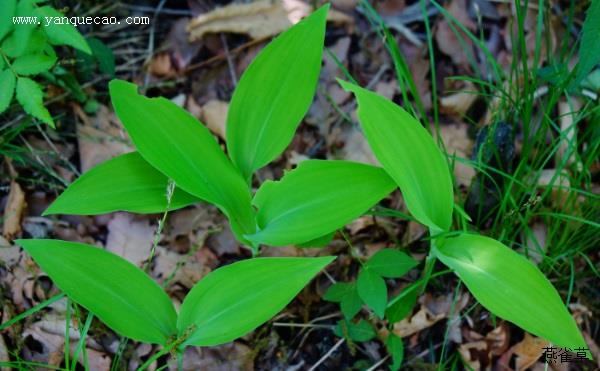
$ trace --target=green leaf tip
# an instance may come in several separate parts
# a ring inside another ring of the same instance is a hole
[[[90,311],[112,329],[121,335],[140,341],[165,345],[176,332],[177,314],[170,299],[160,286],[138,267],[118,256],[101,248],[80,243],[48,239],[22,239],[14,241],[26,251],[61,290],[74,301]]]
[[[587,347],[574,319],[567,309],[556,289],[534,264],[521,255],[494,239],[474,234],[462,234],[442,240],[434,251],[437,257],[457,274],[480,304],[497,316],[515,324],[534,335],[544,338],[557,346],[572,348]]]
[[[280,34],[264,47],[244,72],[232,96],[228,111],[226,129],[226,143],[229,156],[246,181],[250,183],[253,173],[278,157],[292,141],[295,131],[312,104],[317,86],[321,67],[328,5],[324,5],[316,11]]]
[[[187,338],[182,345],[213,346],[229,342],[247,334],[270,319],[287,305],[313,278],[318,272],[336,258],[331,256],[315,258],[254,258],[241,261],[216,269],[198,282],[189,293],[182,304],[177,324],[180,335],[186,334]]]
[[[112,80],[109,85],[109,91],[114,109],[140,154],[150,165],[175,182],[177,186],[189,194],[216,205],[228,217],[235,236],[241,243],[250,244],[242,236],[256,231],[256,224],[251,204],[251,194],[248,185],[232,163],[222,150],[218,142],[208,128],[188,112],[171,101],[162,97],[150,98],[138,94],[136,85],[120,80]]]
[[[283,246],[293,244],[302,244],[334,232],[362,214],[389,194],[395,187],[394,182],[383,169],[367,164],[341,160],[319,160],[313,159],[301,162],[296,168],[285,173],[281,180],[265,182],[258,190],[253,200],[253,204],[257,210],[257,222],[260,230],[254,234],[246,235],[248,240],[273,246]]]
[[[446,231],[451,227],[454,199],[452,177],[445,157],[429,133],[420,122],[398,105],[387,98],[349,82],[338,79],[342,88],[354,94],[358,104],[357,113],[364,134],[375,156],[400,189],[409,211],[418,221],[435,231]]]

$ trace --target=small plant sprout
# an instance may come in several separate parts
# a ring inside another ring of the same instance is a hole
[[[0,8],[0,114],[8,108],[14,96],[25,112],[50,126],[54,128],[54,122],[49,112],[44,105],[43,98],[44,94],[42,88],[33,78],[45,75],[51,79],[55,78],[49,71],[56,65],[57,57],[53,45],[67,45],[91,56],[92,51],[84,38],[71,23],[53,24],[46,26],[31,24],[17,24],[13,23],[13,17],[25,17],[36,16],[40,19],[47,17],[62,17],[61,13],[49,5],[38,6],[39,1],[29,0],[4,0]],[[63,68],[56,66],[59,70]]]

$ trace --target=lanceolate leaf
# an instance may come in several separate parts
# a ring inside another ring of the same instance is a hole
[[[92,215],[103,214],[118,211],[125,211],[137,213],[156,213],[165,211],[167,207],[167,196],[168,178],[145,161],[136,151],[116,157],[101,164],[87,171],[68,187],[50,206],[43,215],[60,214]],[[171,200],[169,209],[174,210],[198,202],[199,199],[175,187]]]
[[[38,17],[43,18],[45,23],[47,20],[53,20],[48,25],[44,24],[43,28],[47,35],[50,42],[56,45],[67,45],[91,55],[91,51],[86,41],[74,25],[64,22],[55,22],[57,16],[62,19],[65,16],[50,6],[43,6],[37,9],[36,14]]]
[[[325,5],[308,17],[279,36],[263,49],[243,74],[235,91],[229,109],[227,123],[227,146],[230,157],[242,173],[245,179],[249,180],[253,172],[276,158],[289,144],[298,125],[310,106],[316,87],[320,70],[327,12],[329,6]]]
[[[21,77],[17,79],[16,94],[16,98],[26,112],[52,127],[54,127],[54,123],[50,114],[43,104],[43,93],[39,85],[34,81],[28,78]]]
[[[362,214],[392,191],[395,186],[392,179],[381,169],[373,166],[346,161],[307,160],[300,163],[297,168],[286,173],[282,179],[276,182],[270,181],[264,183],[256,194],[253,203],[258,210],[257,221],[261,230],[255,234],[247,237],[251,241],[277,246],[301,243],[320,237],[341,227]]]
[[[436,255],[445,264],[455,271],[477,300],[491,312],[504,319],[514,323],[529,332],[552,342],[555,346],[573,348],[587,346],[574,320],[567,310],[557,291],[538,269],[528,260],[496,240],[478,235],[464,234],[457,237],[448,239],[440,243]]]
[[[18,58],[13,62],[12,67],[15,72],[20,75],[34,75],[44,71],[46,71],[52,67],[56,61],[57,57],[39,53],[34,54],[30,54],[24,55]]]
[[[600,0],[592,0],[587,11],[583,27],[581,42],[579,50],[579,61],[576,74],[575,83],[581,82],[592,70],[600,61]]]
[[[16,77],[10,69],[5,70],[0,72],[0,113],[4,112],[8,107],[13,98],[16,82]]]
[[[450,173],[445,158],[429,134],[420,123],[403,109],[387,99],[356,85],[339,80],[340,84],[347,90],[355,94],[358,104],[358,116],[366,137],[375,155],[384,168],[398,185],[402,193],[408,209],[418,221],[426,225],[435,231],[446,230],[450,227],[453,207],[453,191]]]
[[[183,345],[212,346],[229,342],[248,333],[268,320],[285,307],[316,274],[334,259],[334,257],[323,257],[319,258],[256,258],[235,263],[218,269],[212,272],[195,285],[183,302],[178,320],[179,335],[188,334],[189,336]]]
[[[57,240],[19,240],[15,241],[26,250],[55,284],[73,300],[86,308],[115,331],[124,336],[137,340],[151,343],[166,344],[168,338],[176,333],[176,313],[170,299],[156,282],[149,278],[142,270],[120,257],[99,248],[83,244]]]
[[[187,112],[165,98],[147,98],[138,94],[136,85],[120,80],[112,80],[109,85],[112,102],[116,112],[126,128],[142,157],[154,167],[176,182],[177,186],[195,196],[219,206],[229,216],[234,231],[239,238],[244,233],[253,233],[256,227],[250,201],[251,197],[249,189],[246,183],[230,161],[225,155],[208,129]]]

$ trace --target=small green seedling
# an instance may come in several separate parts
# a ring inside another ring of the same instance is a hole
[[[134,84],[114,79],[109,86],[113,106],[138,151],[114,158],[88,171],[67,188],[44,214],[103,214],[119,210],[138,213],[163,213],[203,201],[215,204],[228,218],[236,238],[258,254],[260,244],[279,246],[293,244],[312,246],[328,241],[334,232],[369,209],[395,188],[394,182],[382,168],[346,161],[306,160],[278,181],[265,181],[252,196],[252,174],[280,155],[290,142],[299,123],[311,104],[320,70],[328,5],[324,6],[279,36],[263,49],[243,75],[233,95],[227,120],[227,156],[208,129],[187,112],[165,98],[147,98],[138,94]],[[331,261],[333,257],[313,258],[255,258],[218,269],[200,281],[189,293],[177,315],[166,294],[142,271],[119,257],[94,247],[57,240],[21,240],[17,241],[69,297],[86,308],[118,333],[136,340],[164,345],[166,351],[191,345],[206,346],[221,344],[242,336],[266,321],[285,306],[314,275]],[[371,270],[378,272],[381,267],[374,265]]]
[[[358,103],[358,117],[367,140],[376,157],[401,190],[408,209],[415,219],[429,228],[431,236],[431,252],[425,268],[425,282],[418,282],[387,303],[387,292],[382,281],[363,267],[355,284],[360,298],[380,317],[384,310],[390,324],[399,321],[407,315],[415,302],[417,293],[431,275],[435,257],[441,261],[457,274],[478,301],[491,312],[535,335],[543,338],[558,346],[573,349],[585,349],[586,344],[573,318],[569,313],[556,290],[535,265],[519,254],[494,239],[467,232],[450,232],[454,202],[454,196],[450,172],[445,158],[425,128],[402,108],[385,98],[351,83],[339,80],[342,87],[355,95]],[[334,298],[341,303],[345,316],[352,317],[356,312],[356,295],[348,287],[354,284],[345,284],[347,292]],[[394,365],[399,366],[397,359],[401,353],[396,338],[387,345],[399,355],[394,358]],[[364,288],[361,295],[361,280]],[[344,304],[352,309],[343,309]]]
[[[361,320],[356,324],[352,320],[360,311],[364,303],[378,318],[387,320],[390,324],[394,324],[406,316],[415,304],[418,292],[414,288],[403,292],[408,298],[403,300],[396,299],[392,302],[388,302],[387,286],[383,278],[401,278],[419,263],[405,253],[394,249],[382,249],[377,252],[362,265],[356,282],[338,282],[330,286],[324,296],[325,300],[339,303],[344,319],[339,321],[334,331],[338,335],[355,342],[369,341],[377,335],[369,321]],[[397,370],[402,362],[403,354],[403,345],[401,339],[391,332],[386,341],[387,349],[392,358],[392,368]]]
[[[37,6],[38,1],[30,0],[4,0],[0,6],[0,114],[9,107],[14,95],[25,112],[50,126],[54,128],[54,121],[42,102],[44,94],[41,87],[33,78],[39,75],[46,74],[57,63],[57,57],[52,45],[67,45],[87,54],[92,54],[86,41],[73,25],[68,23],[43,25],[46,17],[62,17],[61,13],[49,5]],[[32,17],[36,17],[40,24],[28,23]]]

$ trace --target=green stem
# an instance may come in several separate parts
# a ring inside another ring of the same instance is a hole
[[[9,60],[7,56],[4,51],[0,47],[0,53],[5,61],[8,67],[14,75],[17,79],[18,78],[18,74],[16,72],[13,68],[12,65]]]
[[[0,325],[0,331],[1,331],[9,327],[23,319],[44,308],[65,297],[65,293],[61,293],[55,296],[54,296],[39,304],[20,314],[5,322]]]
[[[182,342],[178,339],[176,339],[161,350],[148,359],[139,369],[138,367],[138,371],[142,371],[146,369],[155,361],[162,356],[170,352]]]

